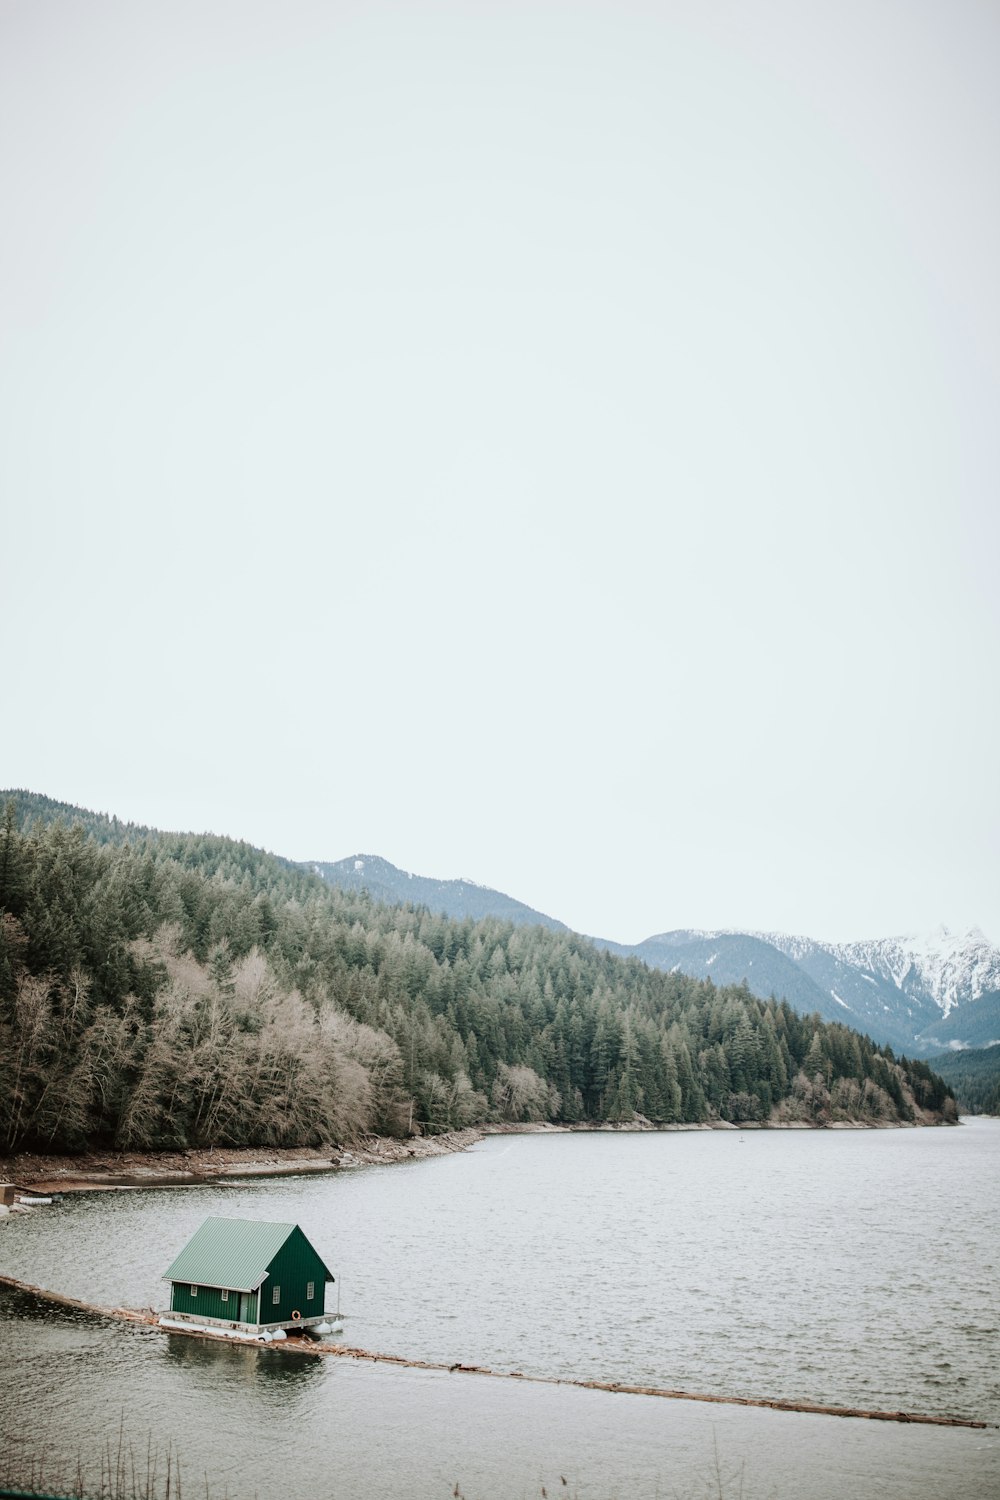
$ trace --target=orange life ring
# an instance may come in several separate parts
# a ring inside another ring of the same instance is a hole
[[[301,1321],[301,1313],[297,1310],[292,1310],[291,1317],[293,1321]]]

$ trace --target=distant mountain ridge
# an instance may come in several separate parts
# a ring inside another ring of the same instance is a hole
[[[390,905],[326,884],[319,873],[223,835],[148,831],[87,810],[67,819],[66,804],[15,789],[0,816],[0,1142],[10,1151],[191,1149],[203,1146],[328,1147],[373,1134],[439,1133],[494,1122],[795,1125],[947,1124],[956,1120],[956,1104],[943,1081],[918,1059],[898,1059],[866,1037],[735,985],[722,987],[613,957],[580,935],[496,919],[447,919],[423,905]],[[428,893],[415,879],[356,857],[342,874],[362,881],[397,880],[404,895]],[[498,897],[466,880],[437,890],[438,898],[496,905]],[[523,923],[538,914],[508,898],[502,907]]]
[[[924,938],[900,937],[836,944],[775,932],[688,930],[665,931],[632,946],[590,937],[596,948],[624,957],[635,956],[652,967],[726,985],[745,981],[758,998],[783,997],[796,1011],[843,1023],[911,1057],[925,1058],[945,1050],[981,1049],[1000,1042],[1000,951],[976,928],[958,934],[941,927]],[[409,903],[462,920],[497,919],[569,934],[567,925],[503,893],[468,880],[436,880],[405,872],[379,856],[361,854],[335,862],[295,862],[272,855],[286,869],[301,868],[346,891],[366,889],[375,900],[392,905]],[[21,826],[58,819],[81,825],[101,843],[176,840],[183,837],[123,821],[20,789],[0,792],[0,802],[15,801]]]
[[[929,998],[942,1009],[946,1018],[954,1007],[1000,987],[1000,950],[992,946],[978,927],[959,934],[952,933],[943,925],[923,938],[894,938],[832,946],[829,950],[856,966],[890,981],[917,1002]]]
[[[863,940],[850,943],[826,943],[799,935],[735,930],[677,930],[660,933],[632,946],[592,937],[594,945],[622,957],[635,956],[652,967],[727,984],[746,982],[753,993],[764,1000],[773,994],[805,1013],[818,1012],[824,1019],[842,1022],[912,1056],[927,1056],[948,1048],[982,1047],[1000,1039],[1000,951],[976,928],[956,935],[943,926],[927,936]],[[434,880],[405,872],[378,856],[358,855],[334,863],[312,862],[306,866],[332,884],[351,889],[367,889],[375,899],[393,904],[410,902],[455,918],[495,917],[521,925],[537,925],[568,932],[566,925],[499,891],[465,880]]]
[[[403,871],[379,856],[360,854],[335,862],[307,862],[305,867],[332,885],[349,890],[366,890],[373,899],[389,904],[411,904],[428,908],[457,920],[470,919],[476,921],[489,917],[510,921],[516,925],[538,925],[554,931],[566,932],[570,930],[566,925],[500,892],[465,879],[437,880]]]
[[[613,952],[632,953],[657,966],[726,984],[745,977],[753,993],[781,995],[799,1010],[816,1010],[824,1019],[839,1020],[912,1055],[924,1056],[947,1047],[982,1046],[1000,1037],[1000,953],[977,928],[957,935],[942,927],[926,937],[874,939],[851,943],[826,943],[795,935],[727,931],[663,933],[631,948],[611,944]]]

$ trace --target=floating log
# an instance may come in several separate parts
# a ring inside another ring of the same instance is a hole
[[[294,1339],[269,1347],[306,1353],[321,1357],[341,1357],[409,1368],[528,1381],[539,1384],[560,1385],[623,1394],[849,1418],[980,1430],[998,1426],[986,1421],[963,1417],[865,1409],[773,1398],[724,1395],[604,1381],[527,1375],[519,1371],[497,1371],[481,1366],[427,1361],[376,1352],[350,1346]],[[65,1306],[107,1318],[142,1323],[166,1333],[231,1342],[259,1343],[255,1336],[238,1337],[190,1327],[160,1328],[160,1314],[152,1310],[104,1307],[44,1289],[0,1273],[0,1283],[54,1305]]]

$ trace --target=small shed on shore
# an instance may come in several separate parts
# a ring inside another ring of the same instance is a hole
[[[335,1279],[298,1225],[212,1217],[203,1223],[163,1276],[171,1284],[170,1317],[187,1323],[260,1333],[314,1326],[324,1321],[325,1285]]]

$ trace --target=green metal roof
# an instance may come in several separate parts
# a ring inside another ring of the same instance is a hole
[[[249,1292],[256,1290],[266,1278],[270,1264],[282,1246],[295,1229],[297,1225],[210,1217],[201,1226],[161,1279]],[[324,1265],[328,1281],[335,1279]]]

